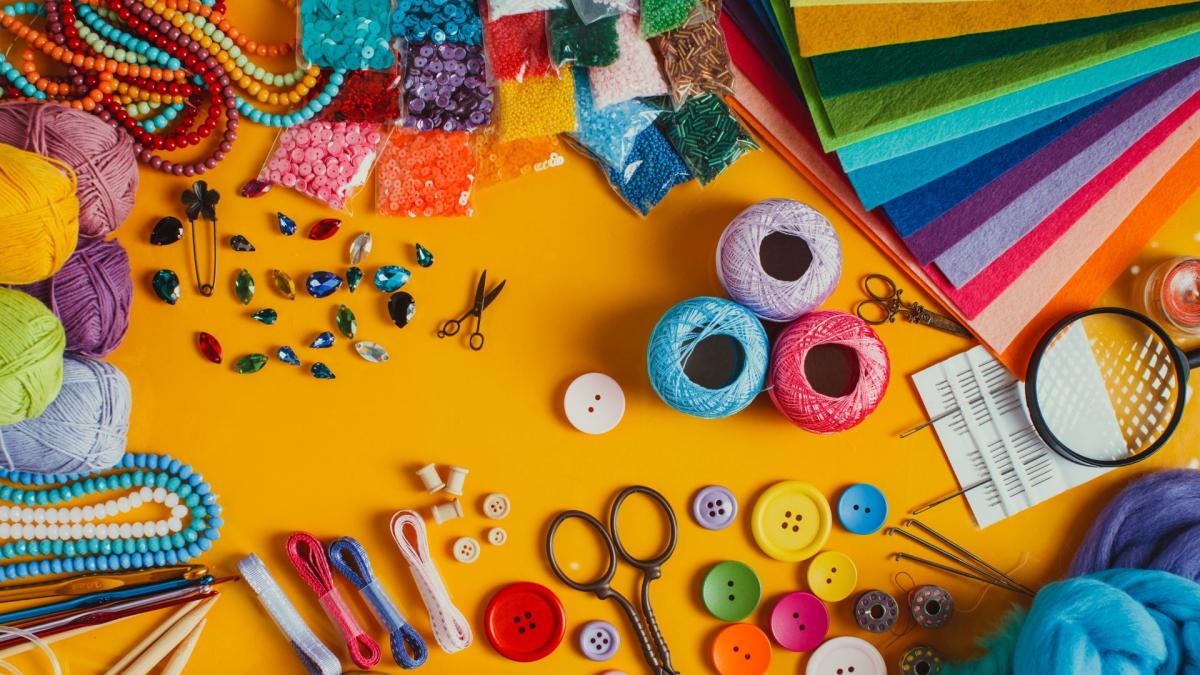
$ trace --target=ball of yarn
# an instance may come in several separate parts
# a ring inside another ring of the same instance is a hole
[[[788,199],[769,199],[751,206],[739,214],[726,228],[717,247],[717,270],[722,284],[731,298],[764,319],[779,322],[791,321],[813,310],[830,296],[841,276],[842,254],[839,238],[828,219],[808,205]]]
[[[113,231],[122,223],[132,210],[138,185],[137,159],[132,137],[123,131],[86,112],[63,105],[27,102],[0,103],[0,142],[60,160],[73,169],[78,176],[79,234],[89,237],[101,237]]]
[[[63,364],[63,380],[61,392],[41,416],[10,426],[0,428],[0,462],[6,469],[45,474],[71,473],[112,468],[124,455],[132,400],[129,382],[121,371],[111,364],[67,354]]]
[[[1200,471],[1188,469],[1176,469],[1155,472],[1133,482],[1113,499],[1094,522],[1074,558],[1069,572],[1073,575],[1081,575],[1112,568],[1133,568],[1162,570],[1200,582]]]
[[[701,297],[684,301],[671,308],[657,324],[650,339],[648,350],[648,368],[652,386],[663,401],[676,410],[701,418],[716,418],[729,416],[745,408],[762,389],[767,368],[768,342],[764,329],[756,317],[740,305],[721,298]],[[702,378],[697,374],[705,369],[705,361],[711,354],[731,366],[728,373],[708,373]],[[693,376],[705,381],[698,383]]]
[[[61,162],[0,143],[0,221],[3,225],[3,235],[0,239],[0,284],[30,283],[48,278],[60,269],[74,251],[78,238],[78,202],[75,194],[76,182],[73,172]]]
[[[793,423],[810,432],[827,433],[846,430],[860,423],[873,412],[885,394],[890,376],[890,364],[885,346],[871,327],[856,316],[836,311],[818,311],[807,315],[789,325],[779,336],[773,350],[768,386],[775,405]],[[818,391],[810,381],[810,373],[820,370],[827,358],[829,365],[838,366],[848,374],[848,387],[841,391]]]
[[[13,424],[41,414],[58,393],[61,385],[65,336],[61,322],[41,302],[22,292],[0,287],[0,425]]]

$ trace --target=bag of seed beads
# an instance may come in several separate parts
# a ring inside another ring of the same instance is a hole
[[[404,126],[421,131],[440,129],[444,131],[468,131],[491,124],[494,103],[492,88],[488,81],[482,46],[450,43],[416,42],[405,45],[406,71],[404,81]]]
[[[623,166],[639,134],[648,127],[652,126],[661,110],[639,99],[632,99],[598,108],[595,102],[587,70],[575,69],[575,107],[578,124],[572,138],[594,156],[611,166]]]
[[[636,18],[629,15],[622,15],[617,18],[619,56],[615,62],[607,66],[589,68],[586,74],[590,81],[595,106],[601,108],[635,98],[651,98],[668,94],[668,85],[662,74],[658,61],[649,43],[641,37]]]
[[[380,214],[412,217],[449,216],[472,216],[470,198],[475,178],[475,157],[470,142],[470,134],[463,131],[417,131],[405,128],[395,128],[382,150],[376,173],[376,209]]]
[[[288,187],[346,213],[350,201],[366,183],[385,134],[378,123],[365,122],[312,120],[280,131],[270,152],[258,176],[258,181]]]
[[[621,14],[636,14],[638,10],[638,0],[572,0],[571,5],[584,23],[590,24],[600,19],[617,16]]]
[[[574,79],[572,69],[563,69],[561,77],[553,75],[536,78],[527,78],[522,82],[498,82],[497,87],[497,128],[501,142],[572,132],[576,130],[577,122],[575,106]]]
[[[487,62],[496,80],[521,82],[527,77],[539,77],[555,74],[556,70],[550,59],[546,28],[547,28],[546,12],[531,12],[486,21],[484,28]]]
[[[297,58],[302,67],[316,65],[325,68],[348,70],[389,70],[396,64],[396,56],[391,47],[390,17],[392,12],[392,0],[300,0],[298,10],[298,23]]]
[[[691,180],[692,174],[657,127],[652,125],[647,127],[637,134],[633,146],[622,164],[609,164],[597,157],[593,157],[613,188],[625,203],[641,215],[646,216],[675,187]]]
[[[544,172],[563,165],[565,161],[562,145],[557,136],[545,136],[521,139],[505,143],[500,141],[498,132],[494,130],[482,130],[471,134],[471,138],[476,162],[475,189],[481,189],[527,175]]]
[[[565,9],[569,4],[567,0],[487,0],[488,8],[488,20],[495,21],[505,17],[535,12]]]
[[[359,70],[347,72],[337,97],[318,114],[317,119],[328,121],[370,122],[388,124],[398,121],[402,118],[403,78],[399,62],[390,70]]]
[[[706,185],[749,151],[758,149],[757,145],[722,99],[711,93],[688,99],[678,110],[666,111],[658,117],[658,123],[672,146],[701,184]]]
[[[474,46],[481,45],[483,34],[482,18],[475,0],[396,0],[395,9],[391,16],[391,33],[393,37],[406,43],[430,42],[437,44],[448,42]]]
[[[714,16],[708,20],[689,22],[683,27],[666,33],[658,38],[658,48],[670,87],[671,98],[677,108],[688,99],[706,93],[722,96],[733,94],[733,75],[728,47],[719,22],[719,16]],[[697,6],[697,10],[706,7],[702,4]]]
[[[640,25],[643,37],[650,38],[681,27],[686,23],[694,8],[697,4],[697,0],[641,0],[641,21]]]
[[[584,22],[572,8],[548,12],[547,30],[551,61],[557,67],[572,65],[583,67],[606,66],[616,61],[619,55],[618,39],[615,16],[601,19],[589,24]]]

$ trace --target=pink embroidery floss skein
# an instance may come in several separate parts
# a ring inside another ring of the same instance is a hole
[[[890,363],[886,348],[872,328],[856,316],[836,311],[817,311],[803,317],[788,326],[779,336],[774,347],[768,382],[770,395],[776,406],[790,421],[808,431],[823,434],[847,430],[858,424],[874,411],[885,394],[890,376]]]

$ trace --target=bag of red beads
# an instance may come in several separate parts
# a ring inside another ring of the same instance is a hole
[[[475,178],[475,159],[468,132],[438,130],[421,132],[405,128],[395,128],[382,149],[376,173],[376,209],[380,214],[415,217],[424,216],[472,216],[470,197]]]
[[[391,70],[360,70],[347,72],[339,94],[318,116],[319,120],[384,123],[391,123],[402,119],[401,107],[404,81],[398,63]]]
[[[314,198],[334,208],[348,213],[348,202],[365,185],[377,156],[383,135],[379,124],[367,122],[345,122],[312,120],[281,131],[258,176],[260,182],[282,185]]]
[[[522,81],[528,77],[541,77],[554,74],[556,70],[550,60],[545,12],[530,12],[487,21],[484,27],[485,43],[489,65],[496,81]]]
[[[476,161],[476,171],[475,188],[481,189],[523,176],[546,171],[563,165],[565,161],[562,144],[555,135],[521,139],[502,143],[496,130],[486,130],[473,133],[471,137]]]

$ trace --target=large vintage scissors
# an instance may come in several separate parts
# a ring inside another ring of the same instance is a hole
[[[879,274],[868,274],[863,281],[863,287],[868,297],[857,305],[856,313],[859,318],[872,325],[894,322],[898,314],[910,322],[928,326],[952,334],[969,338],[973,335],[961,324],[953,319],[933,312],[916,302],[907,302],[902,299],[902,292],[889,277]]]
[[[479,280],[472,308],[467,312],[457,319],[450,319],[445,321],[437,333],[437,338],[443,338],[455,335],[460,331],[462,323],[472,316],[476,317],[475,328],[469,338],[469,345],[472,350],[479,351],[484,347],[484,337],[480,330],[483,310],[487,308],[496,298],[504,288],[506,280],[502,281],[489,292],[485,293],[487,276],[488,271],[484,270]]]

